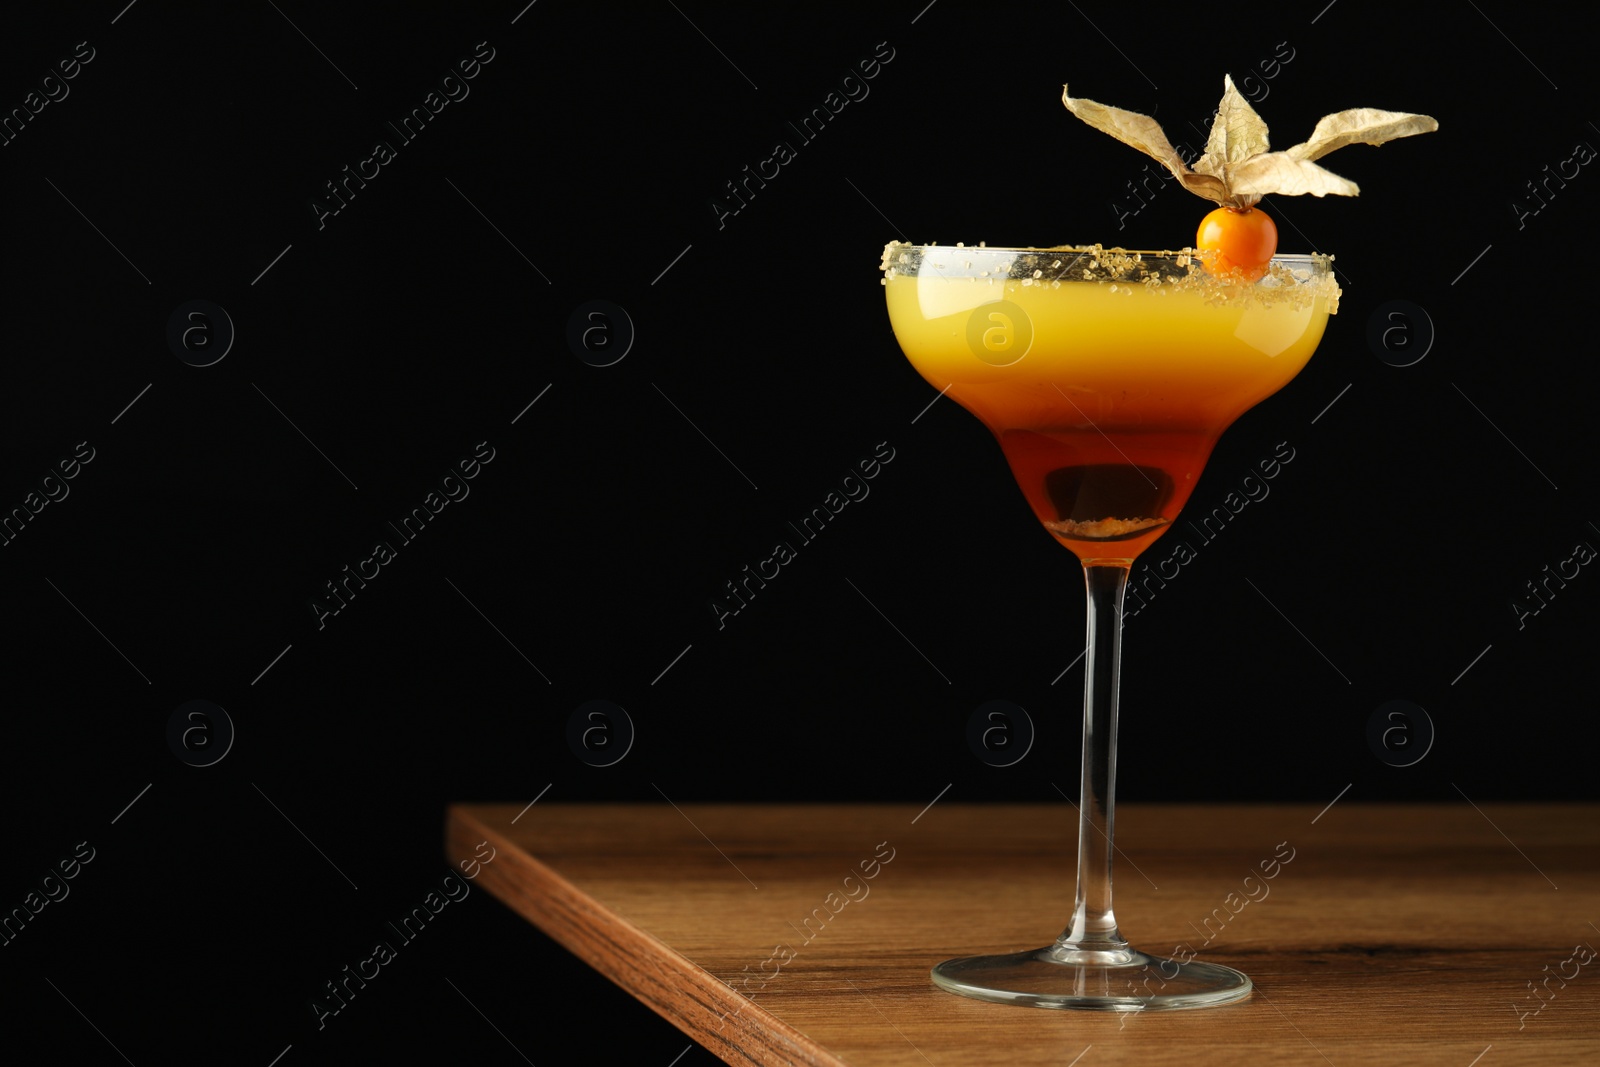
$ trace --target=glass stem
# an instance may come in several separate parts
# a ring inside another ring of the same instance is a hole
[[[1126,560],[1084,562],[1087,599],[1084,708],[1076,901],[1071,924],[1058,940],[1056,952],[1064,961],[1116,963],[1129,954],[1128,944],[1119,933],[1113,909],[1112,880],[1116,755],[1122,607],[1130,566]]]

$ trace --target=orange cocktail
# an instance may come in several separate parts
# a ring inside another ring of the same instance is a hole
[[[1325,256],[1277,257],[1267,277],[1257,282],[1213,277],[1187,253],[1138,253],[1099,249],[1004,249],[894,245],[885,250],[886,297],[891,323],[904,352],[922,376],[980,418],[995,434],[1026,497],[1041,522],[1083,559],[1131,560],[1158,537],[1187,501],[1219,436],[1239,415],[1286,384],[1309,361],[1339,296]]]

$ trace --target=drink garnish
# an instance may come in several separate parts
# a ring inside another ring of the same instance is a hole
[[[1090,125],[1147,154],[1167,168],[1184,188],[1219,205],[1201,224],[1196,245],[1209,269],[1261,277],[1276,247],[1276,227],[1255,205],[1265,195],[1358,195],[1359,186],[1313,162],[1337,149],[1354,143],[1377,144],[1438,129],[1438,122],[1430,116],[1368,108],[1347,109],[1324,116],[1315,126],[1309,139],[1284,151],[1270,151],[1267,124],[1225,74],[1225,92],[1218,107],[1204,152],[1188,166],[1152,117],[1069,95],[1063,86],[1063,102],[1069,111]]]

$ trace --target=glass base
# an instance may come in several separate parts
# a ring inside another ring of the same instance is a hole
[[[1222,965],[1152,956],[1133,949],[1110,951],[1082,951],[1054,945],[1041,949],[1001,955],[971,956],[945,961],[931,970],[932,981],[943,990],[982,1000],[1035,1007],[1126,1012],[1185,1009],[1220,1005],[1247,999],[1253,986],[1250,977]]]

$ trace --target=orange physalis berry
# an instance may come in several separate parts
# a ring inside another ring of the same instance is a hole
[[[1236,273],[1251,281],[1261,278],[1266,272],[1268,263],[1276,250],[1278,237],[1275,223],[1257,206],[1240,210],[1221,206],[1205,216],[1197,230],[1196,245],[1208,270],[1215,274]]]

